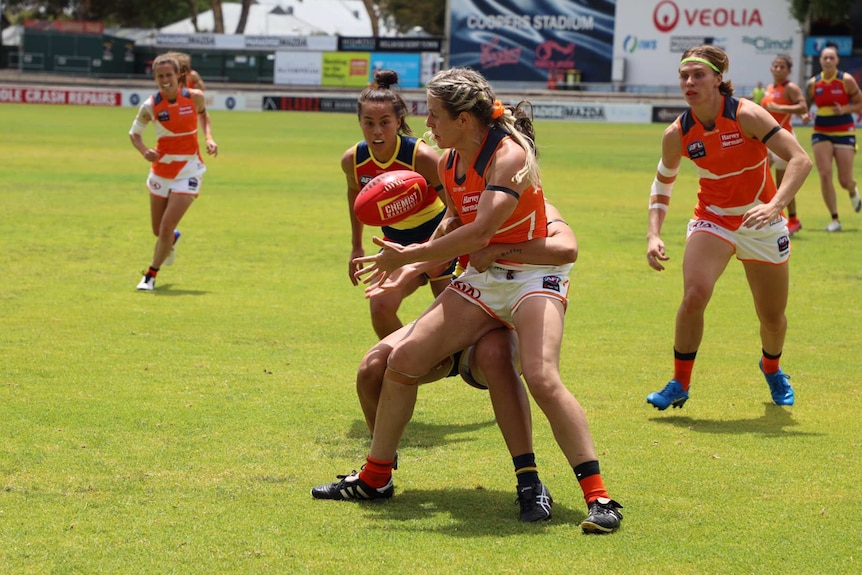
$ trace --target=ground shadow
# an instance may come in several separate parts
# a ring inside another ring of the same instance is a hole
[[[156,289],[152,293],[156,296],[160,297],[175,296],[199,296],[211,293],[207,290],[174,289],[173,284],[168,283],[164,284],[159,284]]]
[[[487,421],[467,424],[454,424],[436,425],[413,420],[409,423],[399,444],[401,448],[425,448],[448,444],[464,442],[470,440],[469,435],[484,428],[496,427],[496,421],[492,419]],[[364,420],[355,420],[348,432],[348,437],[358,439],[371,437]]]
[[[815,436],[823,434],[788,429],[800,424],[793,419],[792,409],[764,402],[764,415],[756,418],[723,420],[699,419],[686,416],[656,417],[651,418],[653,422],[671,425],[703,433],[740,434],[757,434],[769,437],[804,436]]]
[[[390,500],[359,503],[369,510],[369,519],[384,522],[387,530],[397,529],[402,531],[431,532],[461,538],[493,536],[497,537],[535,535],[543,535],[549,526],[569,525],[580,533],[579,525],[586,515],[585,510],[574,511],[554,501],[552,520],[529,523],[519,522],[519,509],[514,488],[509,492],[476,488],[458,488],[434,490],[399,489],[397,484],[395,496]]]

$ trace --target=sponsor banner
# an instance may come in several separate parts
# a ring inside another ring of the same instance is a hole
[[[235,110],[240,111],[260,109],[259,96],[254,97],[253,105],[249,105],[249,99],[253,96],[238,91],[232,92],[213,90],[207,90],[205,93],[205,99],[207,110],[221,110],[230,111]],[[156,92],[153,90],[122,90],[122,106],[127,107],[140,107],[149,96]]]
[[[273,84],[285,84],[299,86],[321,86],[322,74],[323,52],[298,52],[276,51],[275,55]]]
[[[799,84],[802,80],[802,35],[798,23],[790,16],[785,0],[617,0],[613,56],[624,60],[625,77],[621,80],[628,84],[647,86],[664,86],[677,84],[678,79],[677,68],[683,52],[690,47],[705,44],[714,45],[726,51],[731,62],[727,77],[732,80],[738,95],[744,95],[759,82],[766,84],[771,81],[770,66],[775,56],[780,53],[788,53],[797,64],[793,70],[796,77],[791,78]]]
[[[24,27],[32,29],[57,31],[63,33],[76,33],[100,35],[104,33],[104,23],[100,21],[87,21],[49,20],[27,19],[24,22]]]
[[[357,99],[353,97],[327,97],[293,96],[264,95],[261,104],[263,111],[307,111],[328,112],[357,113]]]
[[[618,123],[651,123],[652,106],[648,104],[608,104],[583,102],[585,103],[533,103],[534,118],[538,120],[561,120]]]
[[[324,53],[323,56],[321,85],[333,87],[351,87],[362,88],[368,85],[371,70],[370,61],[371,53],[348,53]]]
[[[555,82],[558,75],[569,70],[579,71],[583,82],[609,82],[611,74],[615,3],[584,0],[451,0],[450,23],[450,65],[470,67],[480,72],[492,82]]]
[[[166,34],[162,33],[155,36],[155,46],[162,48],[200,48],[234,50],[282,50],[313,51],[317,52],[337,50],[338,43],[336,37],[330,36],[272,36],[200,33],[201,34]]]
[[[435,37],[337,37],[337,47],[332,51],[387,52],[409,52],[413,53],[430,52],[442,52],[442,39]]]
[[[400,88],[416,88],[420,87],[420,76],[422,60],[420,54],[378,53],[371,54],[371,65],[372,69],[367,82],[372,82],[374,78],[374,73],[378,70],[385,69],[397,72],[399,80],[398,84]]]
[[[677,117],[689,108],[686,106],[678,106],[654,105],[652,108],[652,123],[659,123],[668,124],[674,121]]]
[[[122,95],[120,91],[93,90],[74,90],[30,87],[0,86],[0,103],[56,104],[63,105],[108,106],[112,107],[120,106],[122,101]]]
[[[852,55],[853,47],[853,40],[852,36],[810,36],[805,39],[804,52],[804,56],[815,56],[819,57],[821,51],[829,44],[835,45],[839,56],[848,56]]]

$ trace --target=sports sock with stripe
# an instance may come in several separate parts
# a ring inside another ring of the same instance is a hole
[[[585,462],[573,467],[577,479],[583,492],[584,498],[587,504],[599,498],[611,498],[604,485],[600,471],[599,462],[595,460]]]
[[[513,457],[512,459],[514,465],[518,489],[533,485],[539,482],[539,477],[535,461],[535,454],[531,452]]]

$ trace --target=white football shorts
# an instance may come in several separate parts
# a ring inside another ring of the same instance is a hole
[[[548,297],[560,300],[565,307],[568,301],[567,297],[570,283],[569,274],[574,264],[558,266],[524,266],[525,269],[512,269],[495,264],[484,272],[479,272],[469,264],[463,274],[453,280],[447,288],[454,291],[469,301],[479,306],[492,316],[508,327],[513,327],[515,313],[522,302],[529,297]]]
[[[691,219],[688,225],[686,239],[690,238],[695,233],[710,233],[732,245],[737,258],[741,261],[750,261],[774,264],[782,264],[788,261],[790,253],[790,239],[785,217],[781,216],[760,230],[742,227],[734,231],[728,229],[710,221]]]

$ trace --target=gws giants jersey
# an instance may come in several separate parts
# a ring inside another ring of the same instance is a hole
[[[450,150],[445,166],[444,185],[463,223],[467,224],[475,220],[480,196],[484,193],[487,185],[485,174],[496,151],[509,134],[498,127],[491,127],[472,165],[467,167],[465,175],[459,179],[456,175],[456,167],[459,156],[455,150]],[[530,186],[521,194],[515,210],[493,237],[490,243],[515,243],[547,236],[547,223],[543,192],[540,185],[536,187]]]
[[[159,154],[159,159],[152,163],[152,172],[157,176],[170,179],[200,176],[205,170],[200,154],[197,134],[198,114],[188,89],[183,87],[174,103],[164,98],[160,92],[150,96],[141,108],[148,108],[149,115],[153,118],[157,137],[156,149]]]
[[[743,134],[737,119],[740,100],[725,96],[721,111],[712,129],[707,130],[689,109],[676,119],[682,139],[682,154],[694,162],[699,178],[698,202],[695,209],[695,218],[712,221],[733,231],[741,226],[743,214],[756,205],[770,201],[776,193],[776,188],[770,172],[767,147],[760,141]]]

